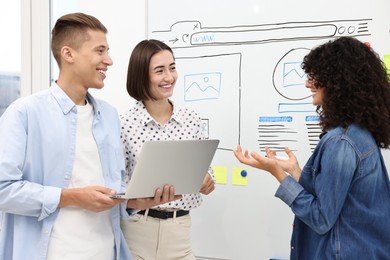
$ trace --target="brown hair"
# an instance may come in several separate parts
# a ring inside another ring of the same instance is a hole
[[[61,66],[61,48],[64,46],[69,46],[75,49],[77,49],[81,47],[83,43],[89,39],[89,36],[87,32],[88,29],[100,31],[107,33],[106,27],[96,18],[90,15],[82,13],[71,13],[63,16],[58,19],[52,31],[52,41],[51,46],[52,52],[57,63],[60,68]]]
[[[152,94],[150,90],[149,66],[152,56],[161,51],[166,50],[170,51],[174,57],[172,49],[169,46],[162,42],[154,39],[144,40],[138,43],[133,50],[129,60],[127,78],[127,91],[129,95],[138,101],[142,100],[155,99]]]

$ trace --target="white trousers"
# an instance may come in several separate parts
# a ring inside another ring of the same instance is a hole
[[[121,227],[134,260],[195,260],[195,257],[192,251],[190,241],[190,235],[191,219],[189,214],[181,217],[177,217],[166,219],[161,219],[149,217],[145,215],[136,214],[132,219],[121,221]]]

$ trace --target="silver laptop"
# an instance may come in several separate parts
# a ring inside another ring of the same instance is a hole
[[[175,190],[175,194],[189,194],[199,192],[206,174],[209,168],[219,143],[219,140],[213,139],[205,140],[181,140],[159,141],[148,141],[144,143],[130,181],[129,181],[126,193],[113,195],[114,198],[123,198],[127,199],[138,198],[154,197],[155,191],[158,187],[162,188],[166,184],[174,185]]]

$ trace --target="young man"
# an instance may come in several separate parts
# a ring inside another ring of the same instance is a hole
[[[12,103],[0,119],[0,210],[5,212],[0,234],[0,254],[3,259],[23,260],[28,259],[131,259],[129,252],[121,231],[119,221],[121,215],[128,217],[125,207],[141,209],[174,199],[174,189],[168,186],[157,191],[154,199],[127,200],[111,199],[109,195],[124,189],[122,178],[124,171],[123,149],[120,139],[119,117],[116,110],[107,103],[93,98],[88,92],[89,88],[103,88],[107,70],[113,63],[108,53],[109,48],[106,38],[107,29],[94,17],[80,13],[66,15],[58,19],[52,31],[52,52],[60,68],[59,79],[48,89]]]

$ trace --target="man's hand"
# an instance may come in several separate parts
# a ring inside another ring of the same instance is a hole
[[[67,189],[62,190],[60,201],[58,207],[60,208],[68,206],[75,206],[95,212],[99,212],[104,211],[110,209],[116,205],[125,201],[126,200],[120,199],[113,199],[108,196],[117,193],[113,190],[105,187],[97,186],[90,186],[86,187]]]

